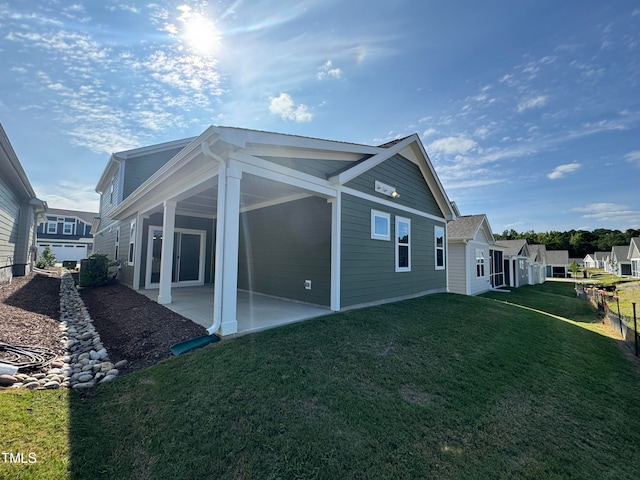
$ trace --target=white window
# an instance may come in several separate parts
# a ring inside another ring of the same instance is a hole
[[[477,248],[476,253],[476,271],[477,277],[484,277],[485,275],[485,264],[484,251]]]
[[[128,265],[133,267],[135,256],[135,248],[136,232],[137,230],[136,225],[136,221],[132,219],[130,227],[129,245],[128,256]]]
[[[371,210],[371,239],[383,240],[390,241],[390,214],[382,212],[375,210]]]
[[[120,226],[115,229],[115,245],[114,260],[118,261],[119,253],[120,231]]]
[[[65,221],[63,225],[63,234],[66,235],[73,235],[74,233],[75,228],[75,223]]]
[[[47,234],[56,234],[57,232],[57,222],[53,221],[49,221],[47,224]]]
[[[435,226],[434,229],[435,256],[435,270],[441,270],[445,269],[445,249],[444,228],[439,226]]]
[[[398,272],[411,271],[411,256],[410,233],[410,219],[396,216],[395,222],[396,248],[396,266],[395,271]]]

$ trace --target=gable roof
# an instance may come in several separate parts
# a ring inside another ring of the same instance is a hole
[[[530,254],[528,260],[532,263],[548,263],[546,253],[547,253],[546,246],[542,244],[536,244],[534,245],[529,245],[529,250]]]
[[[475,239],[480,229],[484,227],[489,243],[495,243],[494,237],[485,214],[479,214],[477,215],[471,215],[459,216],[454,220],[449,222],[447,227],[449,240],[471,240]]]
[[[618,262],[627,262],[628,258],[629,247],[625,245],[623,246],[613,246],[611,253],[611,259]]]
[[[525,239],[518,239],[514,240],[500,240],[499,244],[504,246],[505,250],[504,255],[509,256],[524,256],[529,257],[529,252],[527,243]]]
[[[569,255],[568,250],[546,250],[546,263],[549,265],[569,265]]]
[[[216,155],[251,164],[261,169],[273,170],[278,178],[296,179],[302,187],[331,196],[345,183],[390,158],[399,155],[417,165],[439,208],[446,219],[455,219],[455,214],[449,200],[417,135],[413,134],[388,146],[380,147],[307,137],[222,126],[211,126],[194,139],[188,139],[144,148],[146,154],[154,148],[161,149],[169,145],[174,149],[177,142],[187,142],[181,150],[125,198],[112,212],[112,217],[117,218],[131,212],[133,205],[162,184],[170,184],[176,174],[204,151],[215,147],[219,151]],[[351,162],[350,166],[333,175],[329,179],[316,177],[298,171],[293,175],[291,169],[265,159],[270,156],[324,160],[346,162]],[[136,151],[121,152],[112,155],[96,189],[99,193],[104,190],[121,162]]]
[[[627,259],[640,258],[640,237],[634,237],[630,239],[629,251],[628,249]]]
[[[76,217],[78,218],[87,224],[92,225],[93,219],[97,217],[98,213],[82,211],[73,210],[65,209],[59,209],[49,208],[46,213],[47,215],[65,217]]]
[[[34,191],[20,162],[1,124],[0,125],[0,169],[3,173],[2,177],[19,197],[23,200],[33,198],[36,196]]]
[[[593,258],[598,261],[603,261],[607,259],[610,254],[610,252],[596,252],[593,254]]]

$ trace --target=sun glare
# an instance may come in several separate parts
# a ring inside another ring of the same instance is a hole
[[[219,45],[221,36],[219,31],[213,22],[200,15],[193,15],[185,22],[185,28],[184,35],[187,42],[191,48],[200,54],[205,55],[214,53]]]

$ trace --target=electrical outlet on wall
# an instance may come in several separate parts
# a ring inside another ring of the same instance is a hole
[[[305,280],[304,283],[304,288],[308,290],[311,290],[312,286],[311,287],[312,283],[311,280]]]

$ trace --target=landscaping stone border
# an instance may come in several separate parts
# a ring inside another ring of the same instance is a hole
[[[68,272],[64,272],[61,277],[60,288],[60,325],[61,341],[66,351],[66,355],[56,358],[44,372],[32,374],[18,373],[12,376],[16,381],[10,386],[19,388],[36,389],[55,389],[62,388],[84,389],[91,388],[98,384],[109,382],[117,377],[120,369],[126,365],[127,361],[123,360],[114,364],[109,359],[107,351],[103,345],[77,289],[73,277]]]

